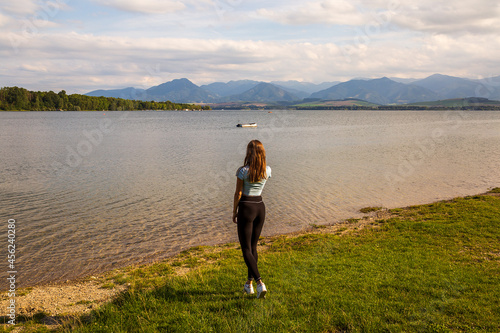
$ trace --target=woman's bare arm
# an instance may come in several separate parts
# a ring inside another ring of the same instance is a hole
[[[242,195],[243,184],[243,180],[237,178],[236,188],[234,196],[233,211],[233,218],[232,218],[234,223],[237,223],[237,211],[238,205]]]

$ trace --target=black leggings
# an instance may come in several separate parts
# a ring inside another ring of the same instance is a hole
[[[258,270],[257,264],[258,258],[257,249],[257,245],[265,219],[265,206],[261,196],[242,196],[239,202],[238,207],[237,223],[238,235],[243,255],[244,260],[248,268],[248,279],[250,280],[255,279],[257,282],[261,277]]]

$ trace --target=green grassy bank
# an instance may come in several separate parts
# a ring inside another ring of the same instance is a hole
[[[270,238],[261,240],[260,269],[269,291],[265,301],[241,293],[246,271],[239,248],[234,244],[215,247],[197,247],[183,253],[169,262],[125,270],[110,275],[108,287],[118,284],[130,284],[129,290],[114,301],[85,316],[66,320],[59,330],[66,332],[500,332],[500,197],[492,195],[479,195],[426,205],[390,210],[383,219],[374,219],[371,224],[361,228],[358,220],[348,220],[343,226],[332,229],[317,226],[314,233]],[[22,325],[32,329],[39,327],[35,319]]]

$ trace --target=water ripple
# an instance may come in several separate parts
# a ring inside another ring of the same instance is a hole
[[[500,157],[500,112],[472,112],[459,125],[445,121],[442,112],[355,112],[277,111],[272,114],[265,112],[232,111],[195,113],[177,112],[134,112],[121,119],[122,112],[106,113],[116,130],[103,136],[101,143],[92,145],[91,151],[68,165],[70,152],[89,144],[84,132],[99,129],[100,113],[38,113],[0,114],[0,131],[3,140],[0,149],[2,164],[0,175],[1,217],[17,219],[18,271],[23,272],[19,287],[73,278],[135,263],[151,262],[171,255],[191,246],[237,240],[235,226],[231,221],[232,199],[235,183],[235,170],[243,161],[244,147],[249,140],[257,138],[264,142],[273,174],[264,192],[268,216],[263,235],[269,235],[300,230],[312,224],[332,223],[340,219],[360,216],[359,208],[372,205],[394,207],[428,202],[460,195],[473,194],[498,185]],[[234,124],[254,121],[259,124],[259,129],[248,131],[236,128]],[[433,130],[440,130],[443,135],[432,142]],[[28,133],[20,138],[14,133]],[[391,176],[400,180],[391,183]]]

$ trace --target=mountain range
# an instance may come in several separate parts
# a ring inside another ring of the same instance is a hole
[[[198,86],[186,78],[173,80],[147,89],[128,88],[111,90],[97,90],[87,93],[88,96],[100,96],[139,100],[169,101],[179,103],[217,103],[238,102],[289,103],[298,102],[305,99],[311,100],[339,100],[351,98],[382,105],[412,103],[456,98],[483,97],[494,100],[500,98],[500,76],[488,78],[480,81],[438,74],[435,74],[424,79],[417,80],[413,79],[384,78],[374,79],[355,79],[345,82],[328,82],[317,84],[295,81],[274,81],[269,83],[260,81],[246,80],[230,81],[226,83],[217,82],[206,85]]]

